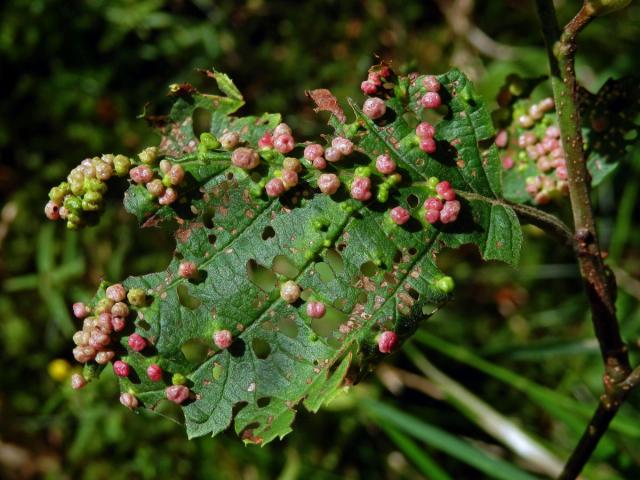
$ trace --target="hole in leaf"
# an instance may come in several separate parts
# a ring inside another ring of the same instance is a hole
[[[330,305],[326,305],[326,314],[321,318],[317,318],[311,319],[311,328],[317,335],[327,339],[332,337],[333,332],[337,330],[340,325],[348,320],[348,316],[339,310]]]
[[[407,291],[410,296],[415,300],[418,300],[420,296],[420,293],[416,290],[413,288],[409,288]]]
[[[260,289],[266,292],[271,292],[276,288],[277,278],[275,274],[270,270],[259,264],[253,259],[252,259],[247,262],[247,274],[250,281]]]
[[[211,111],[207,110],[203,108],[196,108],[192,114],[193,126],[193,131],[197,139],[202,133],[210,131],[212,114]]]
[[[393,260],[394,263],[400,263],[402,260],[403,256],[401,251],[400,250],[396,250]]]
[[[299,273],[299,269],[295,265],[291,259],[284,255],[278,255],[273,259],[272,266],[272,271],[279,274],[283,275],[288,278],[293,278],[297,277]]]
[[[142,319],[138,319],[135,323],[136,323],[136,326],[146,331],[150,330],[151,329],[151,325],[149,323]]]
[[[246,350],[246,344],[244,340],[240,338],[236,338],[232,344],[227,350],[232,356],[237,358],[243,356]]]
[[[340,253],[334,249],[329,249],[326,254],[326,261],[331,267],[336,275],[339,275],[344,272],[344,263],[342,257]]]
[[[411,208],[416,208],[419,204],[419,200],[418,196],[414,194],[409,194],[406,200],[408,204]]]
[[[271,398],[269,397],[261,397],[256,402],[259,408],[263,408],[268,406],[270,404],[271,400]]]
[[[307,301],[310,297],[312,293],[313,293],[311,289],[305,289],[301,292],[300,297],[303,301]]]
[[[204,362],[207,358],[209,347],[202,339],[198,338],[194,338],[186,342],[181,346],[181,350],[188,362],[200,363]]]
[[[375,276],[378,271],[378,267],[372,261],[368,261],[368,262],[363,263],[360,268],[361,273],[367,277],[371,277]]]
[[[245,441],[248,441],[254,443],[259,443],[263,440],[259,437],[256,437],[253,433],[254,430],[260,427],[260,422],[252,422],[243,429],[239,434],[240,438]]]
[[[277,324],[279,331],[285,335],[290,338],[296,338],[298,334],[298,327],[295,321],[295,317],[291,315],[280,317]]]
[[[275,237],[276,234],[274,229],[270,226],[266,226],[263,231],[261,236],[263,241],[265,241],[271,238]]]
[[[234,417],[244,408],[248,405],[248,401],[240,401],[236,403],[235,403],[232,408],[232,414]]]
[[[189,279],[189,283],[196,285],[203,283],[206,279],[209,273],[205,270],[198,270],[195,276]]]
[[[227,180],[229,180],[230,181],[234,179],[234,176],[233,172],[227,172],[226,176]]]
[[[336,249],[338,252],[342,252],[346,247],[346,243],[342,242],[338,244],[337,243]]]
[[[200,306],[202,302],[198,298],[191,295],[188,287],[184,284],[182,284],[177,287],[177,291],[179,302],[183,307],[190,309],[196,309]]]
[[[252,348],[257,358],[262,359],[266,359],[271,352],[271,348],[268,342],[263,339],[259,338],[254,338],[252,341]]]
[[[320,262],[315,265],[315,268],[322,282],[327,283],[331,281],[335,278],[334,272],[328,264],[324,262]]]
[[[417,253],[417,249],[414,247],[410,247],[408,251],[409,255],[413,256]]]
[[[205,227],[210,229],[214,227],[214,223],[213,220],[215,215],[215,211],[213,209],[209,208],[202,214],[203,223]]]
[[[213,234],[209,234],[208,236],[208,240],[211,245],[215,245],[216,239],[217,241],[217,236]]]

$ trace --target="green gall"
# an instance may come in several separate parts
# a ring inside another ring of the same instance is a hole
[[[150,164],[154,163],[158,156],[158,151],[157,147],[148,147],[138,154],[139,159],[146,164]]]
[[[200,145],[206,150],[214,150],[220,148],[221,145],[217,138],[212,134],[208,132],[203,132],[200,136]]]
[[[440,290],[445,293],[449,293],[453,290],[455,286],[454,281],[451,277],[447,276],[444,276],[436,281],[435,286]]]
[[[372,172],[370,167],[357,167],[354,172],[354,175],[360,177],[368,177],[370,176]]]
[[[102,194],[96,191],[89,191],[84,195],[83,200],[84,200],[88,202],[95,203],[101,202],[103,198]]]
[[[440,183],[439,179],[436,177],[430,177],[427,181],[427,185],[430,189],[434,190],[437,184]]]
[[[71,213],[78,213],[82,208],[82,202],[79,197],[73,195],[69,195],[64,198],[63,206]]]
[[[127,293],[127,299],[129,303],[133,306],[140,307],[145,305],[146,301],[146,295],[143,289],[139,288],[131,288]]]
[[[94,313],[95,315],[99,315],[102,313],[106,313],[104,312],[110,313],[113,306],[115,302],[114,301],[106,297],[99,300],[94,309]]]
[[[84,187],[85,191],[90,191],[102,193],[106,193],[107,189],[107,185],[102,181],[95,178],[85,178]]]
[[[187,380],[187,379],[183,374],[179,373],[175,373],[172,377],[172,384],[175,385],[182,385],[186,384]]]
[[[131,162],[129,158],[123,155],[119,154],[120,155],[116,155],[113,161],[114,170],[118,176],[125,176],[128,174],[131,167]]]
[[[385,185],[382,185],[379,189],[376,197],[378,201],[383,203],[388,201],[389,196],[389,192]]]

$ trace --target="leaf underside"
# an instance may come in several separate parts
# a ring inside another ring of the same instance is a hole
[[[640,126],[637,121],[640,110],[640,83],[637,77],[626,77],[619,79],[608,79],[595,94],[581,87],[579,91],[578,103],[581,117],[588,169],[591,175],[591,184],[595,187],[602,183],[626,158],[640,137]],[[504,184],[504,197],[513,202],[522,203],[532,202],[533,198],[526,190],[527,180],[545,174],[555,182],[559,179],[554,170],[541,171],[536,161],[528,156],[525,149],[518,145],[517,137],[527,132],[533,132],[541,139],[547,126],[558,124],[556,111],[547,112],[541,121],[530,128],[522,128],[518,123],[519,112],[525,112],[532,104],[532,94],[541,79],[520,79],[525,87],[520,94],[513,97],[509,106],[511,115],[507,124],[502,125],[509,134],[509,144],[500,154],[503,161],[508,158],[514,162],[505,163]],[[507,85],[501,91],[507,90]]]
[[[364,203],[351,199],[345,191],[329,196],[317,192],[317,171],[309,167],[298,186],[276,199],[254,194],[257,181],[279,168],[284,156],[274,151],[258,170],[247,172],[230,165],[230,153],[220,150],[197,154],[198,139],[193,133],[193,115],[197,108],[211,112],[211,133],[218,137],[225,131],[238,131],[244,143],[255,148],[261,136],[282,121],[277,114],[243,117],[232,116],[244,103],[229,78],[216,72],[206,72],[216,80],[224,96],[206,95],[185,87],[176,88],[176,102],[162,129],[161,151],[186,169],[188,194],[175,204],[158,208],[142,186],[130,186],[124,204],[146,226],[162,224],[176,227],[176,254],[165,271],[126,279],[124,286],[145,288],[150,300],[146,306],[134,310],[135,320],[120,338],[122,357],[136,373],[121,380],[121,390],[135,393],[142,406],[161,413],[166,409],[165,389],[172,373],[182,373],[195,396],[181,406],[188,436],[215,435],[232,425],[245,442],[265,444],[288,433],[300,402],[313,412],[367,372],[371,364],[381,358],[375,338],[382,330],[394,330],[402,341],[409,337],[423,320],[445,303],[449,296],[435,285],[443,275],[436,265],[436,256],[443,248],[475,243],[484,258],[517,264],[522,238],[515,212],[502,200],[502,171],[489,112],[463,73],[455,70],[439,76],[444,107],[436,113],[423,111],[418,99],[425,93],[421,77],[399,78],[393,93],[386,98],[387,112],[382,119],[371,121],[353,101],[353,123],[346,123],[332,114],[330,122],[338,134],[348,136],[356,144],[356,152],[328,169],[348,176],[355,168],[374,164],[377,156],[387,152],[396,162],[403,179],[385,203],[374,200]],[[422,204],[429,195],[425,181],[434,176],[452,183],[463,206],[456,223],[430,225],[423,221]],[[437,152],[429,156],[417,147],[414,130],[420,119],[437,117]],[[293,279],[303,290],[300,300],[290,306],[279,297],[279,283]],[[400,204],[413,214],[410,222],[400,227],[389,220],[388,209]],[[212,334],[223,327],[234,334],[233,346],[221,351],[213,344]],[[126,338],[135,330],[153,345],[139,354],[128,349]],[[177,275],[179,263],[187,259],[198,265],[198,277],[187,280]],[[305,306],[310,299],[327,305],[327,314],[321,319],[309,319]],[[144,372],[150,363],[158,363],[167,374],[163,382],[150,382]],[[383,177],[373,174],[374,189]],[[94,301],[105,295],[102,289]]]

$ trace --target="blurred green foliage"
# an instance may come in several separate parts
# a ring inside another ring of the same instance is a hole
[[[440,72],[455,64],[475,79],[481,91],[491,99],[508,73],[539,76],[547,70],[532,2],[478,0],[467,18],[462,8],[449,19],[438,6],[463,2],[402,0],[350,2],[319,0],[293,3],[281,1],[91,0],[70,3],[57,0],[7,0],[0,5],[0,288],[0,478],[100,479],[203,478],[237,479],[412,478],[500,478],[501,469],[481,468],[492,457],[523,473],[531,464],[482,428],[482,421],[442,395],[442,386],[419,370],[415,355],[397,354],[368,381],[315,416],[302,412],[290,437],[263,448],[242,446],[233,435],[187,441],[182,428],[169,420],[129,412],[117,403],[117,383],[111,374],[79,393],[68,388],[69,365],[54,359],[72,360],[70,302],[89,298],[102,277],[111,280],[164,267],[173,243],[163,230],[136,230],[133,219],[114,201],[98,227],[78,233],[45,222],[42,212],[47,190],[85,156],[114,151],[131,154],[155,138],[138,116],[148,101],[152,112],[162,112],[168,84],[185,80],[210,89],[193,69],[213,66],[230,74],[248,99],[247,112],[281,111],[295,130],[308,137],[323,130],[303,92],[316,87],[332,88],[338,97],[359,96],[358,85],[377,55],[403,69]],[[529,229],[519,271],[497,264],[482,264],[472,248],[443,255],[439,265],[457,280],[457,299],[425,325],[413,345],[451,377],[563,460],[572,449],[600,392],[602,367],[572,255],[534,229]],[[595,194],[600,229],[620,286],[618,305],[623,332],[637,363],[640,328],[640,244],[637,225],[640,153],[636,151],[632,162],[622,166]],[[595,91],[607,78],[635,72],[639,66],[640,8],[636,1],[629,9],[598,20],[583,33],[577,73],[588,88]],[[635,394],[588,466],[590,478],[637,478],[640,474],[639,436],[640,400]],[[498,59],[468,32],[473,26],[507,47],[508,58]],[[580,2],[557,1],[561,20],[567,21]],[[471,449],[468,457],[455,456],[458,442]],[[554,207],[566,217],[566,204]],[[460,30],[459,19],[470,21]]]

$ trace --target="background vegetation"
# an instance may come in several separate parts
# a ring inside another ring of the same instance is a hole
[[[47,222],[42,212],[49,186],[59,181],[84,156],[110,152],[133,154],[154,137],[144,121],[136,118],[150,101],[152,111],[162,111],[168,84],[187,80],[204,89],[211,88],[193,69],[213,66],[230,74],[248,100],[247,112],[279,111],[302,137],[317,134],[322,126],[304,95],[306,88],[327,87],[341,97],[360,97],[358,86],[376,57],[391,60],[398,69],[441,72],[456,64],[472,77],[488,99],[494,97],[508,72],[537,77],[548,70],[532,2],[380,0],[345,2],[337,0],[285,1],[89,0],[72,4],[58,0],[8,0],[0,5],[0,365],[0,478],[102,479],[211,478],[221,479],[526,478],[525,469],[547,477],[573,448],[598,398],[602,367],[573,257],[537,230],[528,229],[520,270],[481,262],[473,249],[448,252],[439,263],[457,282],[456,300],[426,323],[415,340],[358,386],[317,415],[300,412],[293,434],[264,448],[243,446],[233,433],[187,441],[182,427],[168,420],[130,412],[118,405],[116,380],[111,373],[80,393],[69,388],[73,325],[69,304],[88,299],[102,278],[113,280],[165,266],[173,240],[161,230],[136,231],[134,220],[114,201],[98,227],[77,233]],[[602,239],[621,286],[617,302],[622,329],[636,364],[640,356],[640,249],[638,213],[640,150],[607,180],[595,197]],[[640,65],[640,4],[593,23],[582,37],[577,71],[585,86],[594,91],[609,77],[635,73]],[[586,471],[589,478],[638,478],[640,471],[640,397],[636,394],[626,405]],[[579,1],[557,1],[562,21],[577,11]],[[530,447],[543,447],[550,456],[539,457]],[[566,214],[567,204],[550,206]]]

